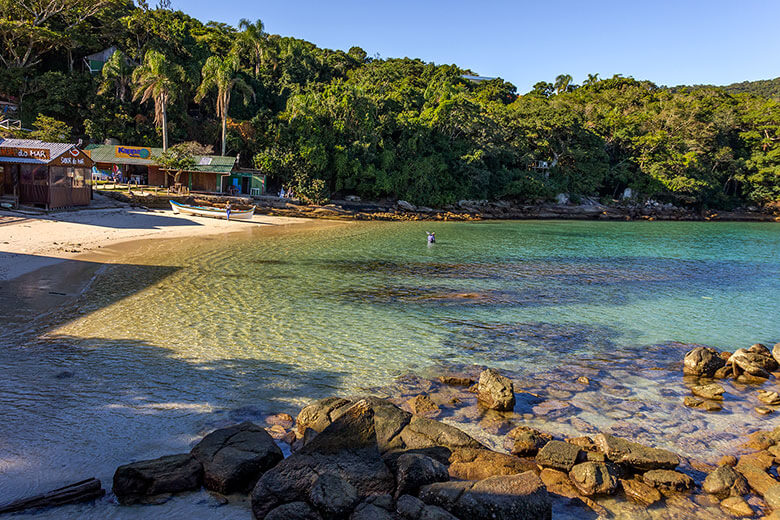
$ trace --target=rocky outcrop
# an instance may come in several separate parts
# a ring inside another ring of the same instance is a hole
[[[690,375],[700,377],[713,377],[716,371],[725,365],[725,361],[720,357],[719,352],[714,349],[707,347],[695,347],[686,354],[684,360],[683,371],[685,375]]]
[[[531,471],[516,475],[491,477],[477,482],[467,481],[432,484],[421,489],[420,497],[425,503],[441,507],[461,518],[472,520],[514,520],[520,518],[527,520],[549,520],[551,516],[551,500],[540,478]]]
[[[483,406],[490,409],[501,411],[510,411],[514,409],[515,403],[514,386],[511,380],[492,369],[486,369],[480,375],[478,386],[478,402]]]
[[[756,344],[747,349],[739,349],[733,353],[727,362],[732,368],[734,376],[737,377],[744,373],[754,377],[765,378],[770,378],[769,372],[777,369],[778,365],[767,348],[760,344]]]
[[[145,502],[154,496],[195,490],[201,487],[203,475],[202,464],[189,454],[166,456],[152,460],[141,461],[121,466],[116,471],[113,478],[113,491],[121,504],[132,504]]]
[[[534,457],[545,444],[553,439],[552,435],[527,426],[518,426],[509,432],[505,438],[504,447],[514,455],[521,457]]]
[[[207,435],[192,449],[191,453],[204,467],[204,487],[223,494],[229,494],[237,492],[249,492],[263,473],[283,459],[283,454],[270,435],[262,428],[250,422],[246,422],[215,431]]]
[[[708,475],[703,482],[703,488],[705,492],[712,494],[722,500],[729,496],[739,496],[749,493],[748,481],[732,467],[727,465],[722,465]]]
[[[594,441],[599,448],[612,462],[628,466],[636,470],[643,471],[659,469],[675,469],[680,462],[679,456],[666,450],[646,446],[607,434],[602,433],[595,436]]]
[[[374,409],[363,399],[351,407],[309,443],[263,475],[257,483],[250,496],[253,514],[258,519],[264,519],[274,508],[290,502],[312,502],[313,484],[325,475],[333,475],[353,487],[358,497],[382,494],[393,494],[395,487],[395,478],[380,456],[374,422]],[[335,489],[340,486],[332,477],[324,477],[323,486],[324,491]],[[327,514],[325,507],[318,512]]]
[[[536,462],[541,466],[567,472],[571,470],[577,462],[581,451],[579,447],[569,443],[561,441],[554,440],[547,443],[538,453],[536,457]]]
[[[612,494],[616,491],[618,484],[618,470],[613,464],[602,462],[585,462],[574,466],[569,473],[569,477],[576,487],[583,495],[590,496],[596,494]]]

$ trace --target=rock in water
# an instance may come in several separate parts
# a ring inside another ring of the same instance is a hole
[[[262,428],[249,421],[226,428],[217,430],[207,435],[192,449],[191,454],[202,463],[204,470],[204,487],[223,494],[241,492],[246,493],[252,489],[262,474],[283,459],[283,454],[270,435]]]
[[[594,437],[594,441],[612,462],[627,465],[638,470],[669,469],[675,469],[680,462],[679,456],[666,450],[649,447],[610,435],[601,433]]]
[[[705,492],[712,494],[722,500],[729,496],[738,496],[746,494],[749,492],[748,484],[744,477],[740,474],[732,467],[728,465],[721,465],[706,477],[703,483],[703,488]]]
[[[504,447],[514,455],[521,457],[534,457],[545,444],[553,439],[552,435],[526,426],[518,426],[509,432],[505,440]]]
[[[720,357],[719,352],[714,349],[707,347],[697,347],[685,354],[683,370],[684,374],[700,377],[713,377],[716,371],[725,365],[725,361]]]
[[[429,417],[435,417],[441,413],[439,406],[435,404],[428,394],[420,394],[408,400],[407,404],[412,413]]]
[[[727,363],[732,365],[735,376],[737,376],[743,372],[751,376],[763,378],[770,378],[769,371],[777,369],[777,363],[771,356],[767,350],[763,350],[754,346],[749,349],[739,349],[732,354]]]
[[[764,403],[773,406],[780,405],[780,395],[778,392],[766,390],[758,390],[758,399]]]
[[[681,492],[690,490],[694,483],[692,478],[680,472],[669,470],[652,470],[643,474],[642,478],[645,483],[663,491],[674,491]]]
[[[567,472],[571,470],[577,462],[581,449],[577,446],[566,442],[553,440],[547,443],[538,453],[536,457],[536,461],[540,466],[547,467]]]
[[[133,504],[142,502],[156,495],[175,493],[200,489],[203,476],[202,464],[189,454],[166,456],[152,460],[141,461],[121,466],[116,471],[113,478],[113,491],[121,504]]]
[[[720,385],[716,383],[712,383],[712,384],[693,386],[691,390],[693,394],[706,399],[720,400],[724,399],[723,398],[722,394],[725,393],[725,389]]]
[[[460,518],[467,518],[471,520],[549,520],[551,516],[551,500],[540,478],[532,472],[528,471],[517,475],[491,477],[477,482],[462,481],[432,484],[421,489],[420,497],[424,502],[441,507]]]
[[[750,517],[754,516],[754,511],[746,501],[741,497],[737,496],[738,497],[731,497],[724,500],[720,505],[725,512],[738,517]]]
[[[658,490],[640,481],[631,479],[633,480],[620,480],[621,485],[627,498],[646,505],[651,505],[661,500],[662,496]]]
[[[380,457],[374,420],[374,410],[365,399],[354,404],[309,443],[268,471],[260,478],[250,496],[253,513],[256,519],[264,519],[271,510],[286,503],[305,501],[310,498],[313,485],[322,474],[334,474],[356,489],[358,497],[373,495],[392,494],[395,488],[395,478]]]
[[[515,403],[514,387],[512,381],[492,369],[486,369],[480,375],[478,386],[478,400],[484,407],[500,411],[510,411],[514,409]]]
[[[617,469],[613,464],[602,462],[585,462],[574,466],[569,473],[570,478],[580,492],[586,496],[590,496],[596,494],[611,494],[615,492],[618,484],[617,473]]]

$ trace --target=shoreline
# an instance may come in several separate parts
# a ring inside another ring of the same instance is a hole
[[[88,255],[93,258],[107,248],[130,242],[169,238],[194,238],[225,234],[247,233],[256,227],[287,225],[306,222],[305,219],[265,215],[256,215],[251,222],[225,220],[173,214],[172,210],[155,210],[127,207],[62,212],[36,216],[24,215],[14,212],[0,211],[0,282],[9,282],[45,267],[49,267],[70,260],[83,260]]]

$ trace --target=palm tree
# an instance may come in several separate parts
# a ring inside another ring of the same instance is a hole
[[[167,122],[167,104],[175,98],[185,79],[185,73],[182,67],[167,60],[165,56],[158,51],[150,50],[145,53],[143,64],[134,71],[132,77],[136,90],[133,99],[138,101],[139,97],[142,103],[150,99],[154,99],[155,107],[155,117],[154,121],[157,126],[162,128],[163,144],[163,151],[167,151],[168,147]]]
[[[238,58],[235,54],[231,54],[223,59],[217,56],[212,56],[207,59],[202,70],[203,81],[197,89],[196,102],[201,102],[208,92],[216,87],[217,95],[216,111],[222,122],[222,141],[221,156],[226,154],[226,123],[232,90],[236,87],[243,96],[246,104],[250,96],[254,99],[254,93],[250,86],[239,76],[240,64]]]
[[[121,50],[116,50],[109,58],[104,65],[102,69],[102,74],[103,80],[98,91],[99,94],[103,94],[109,91],[113,86],[116,96],[120,101],[124,102],[128,91],[131,85],[131,79],[133,68],[126,55]]]
[[[260,73],[260,67],[263,63],[265,50],[267,42],[267,34],[264,30],[264,23],[259,19],[253,23],[246,19],[241,19],[239,23],[239,28],[244,30],[240,36],[241,40],[251,49],[255,72],[254,71],[255,78],[258,78]]]
[[[556,77],[554,87],[556,94],[559,94],[566,91],[568,87],[572,80],[572,76],[567,74],[561,74]]]
[[[589,73],[587,78],[584,83],[587,85],[595,85],[599,80],[599,75],[598,73],[594,74]]]

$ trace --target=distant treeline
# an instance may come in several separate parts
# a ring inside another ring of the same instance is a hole
[[[574,85],[569,75],[536,84],[532,92],[518,96],[513,85],[500,79],[476,82],[462,77],[473,72],[454,65],[436,65],[413,59],[379,59],[354,46],[346,52],[322,49],[306,41],[266,33],[261,22],[243,20],[238,28],[214,22],[205,24],[163,3],[155,7],[122,0],[0,0],[0,95],[19,102],[22,122],[31,126],[39,114],[64,122],[77,135],[99,143],[110,137],[127,144],[161,146],[165,135],[171,144],[192,141],[221,148],[269,174],[273,182],[293,186],[300,195],[313,200],[352,193],[369,199],[400,198],[419,204],[440,206],[462,199],[510,199],[526,201],[549,199],[559,193],[613,199],[629,188],[642,196],[681,204],[724,208],[749,203],[767,203],[780,199],[780,105],[776,99],[778,80],[719,87],[666,88],[631,78],[590,75],[583,85]],[[111,47],[118,48],[99,73],[87,72],[84,57]]]

